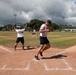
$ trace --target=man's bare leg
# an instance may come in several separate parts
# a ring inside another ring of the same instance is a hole
[[[37,54],[35,56],[36,59],[39,60],[38,56],[43,48],[44,46],[45,45],[40,45],[40,47]]]
[[[15,45],[14,49],[16,50],[17,44],[19,43],[15,43]]]
[[[44,47],[44,45],[40,45],[40,47],[38,51],[37,56],[39,55],[41,51]]]
[[[25,50],[24,47],[24,43],[22,43],[22,47],[24,51]]]
[[[49,49],[50,47],[50,43],[46,44],[46,46],[41,50],[41,54],[39,55],[44,56],[42,54],[44,51]]]

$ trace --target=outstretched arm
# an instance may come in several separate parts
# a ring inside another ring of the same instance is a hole
[[[25,30],[27,29],[27,24],[24,26]]]
[[[14,27],[14,31],[16,28],[16,24]]]

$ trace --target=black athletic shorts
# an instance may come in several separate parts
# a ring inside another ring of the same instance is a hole
[[[17,37],[16,43],[20,43],[18,42],[24,43],[24,37],[19,37],[18,39]]]
[[[48,41],[47,37],[41,37],[40,35],[40,44],[48,44],[49,43],[49,39]]]

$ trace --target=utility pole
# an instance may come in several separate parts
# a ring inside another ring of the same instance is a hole
[[[16,24],[16,18],[17,14],[14,14],[15,20],[15,26]]]

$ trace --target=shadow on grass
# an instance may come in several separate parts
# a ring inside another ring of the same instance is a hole
[[[48,57],[42,57],[42,59],[63,59],[63,58],[68,56],[65,55],[59,54],[54,56]]]

